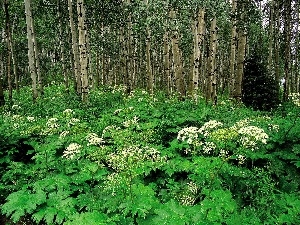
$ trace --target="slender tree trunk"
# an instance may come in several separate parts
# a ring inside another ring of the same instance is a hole
[[[269,48],[268,65],[268,69],[273,75],[273,40],[274,34],[273,36],[274,18],[274,0],[271,0],[270,5],[270,10],[269,27]]]
[[[6,25],[5,31],[6,35],[7,53],[7,71],[8,89],[8,97],[10,102],[12,102],[12,82],[11,67],[12,49],[12,39],[10,27],[10,23],[9,6],[9,0],[5,0],[4,2],[5,20],[5,27]]]
[[[57,0],[57,15],[59,23],[59,35],[60,53],[60,58],[62,65],[62,70],[64,79],[65,87],[67,94],[69,91],[69,80],[68,75],[66,69],[65,60],[64,45],[63,28],[62,18],[61,9],[61,5],[60,1],[62,0]]]
[[[32,33],[32,37],[34,49],[34,63],[37,76],[38,86],[40,96],[44,94],[43,83],[42,77],[40,69],[39,54],[40,56],[39,51],[37,43],[35,30],[34,26],[33,17],[31,20]]]
[[[300,62],[299,58],[300,56],[299,51],[300,53],[300,47],[299,42],[300,44],[299,26],[300,25],[299,20],[300,13],[299,8],[299,4],[300,6],[299,0],[296,4],[297,9],[296,11],[297,15],[296,28],[296,43],[295,64],[295,82],[294,80],[295,86],[295,92],[298,93],[299,93],[300,85],[300,68],[299,64]]]
[[[246,36],[246,32],[241,29],[240,29],[238,33],[238,46],[237,65],[236,76],[235,80],[234,91],[234,97],[239,103],[242,99],[242,84],[244,72],[244,65],[246,49],[246,40],[247,42]]]
[[[88,46],[87,39],[88,32],[85,19],[85,11],[84,0],[77,0],[77,7],[78,21],[79,41],[80,62],[80,68],[81,74],[80,72],[81,84],[81,95],[83,103],[87,103],[88,99],[89,88],[88,71],[88,60],[89,56],[87,46]]]
[[[217,99],[216,86],[217,85],[216,80],[216,63],[217,43],[217,33],[216,18],[215,16],[211,23],[210,36],[210,44],[208,60],[209,60],[208,65],[208,70],[206,82],[207,83],[206,96],[206,101],[213,101],[215,105],[217,103]]]
[[[81,73],[79,57],[78,42],[77,37],[74,20],[73,18],[73,14],[72,1],[74,0],[68,0],[69,18],[71,32],[72,44],[73,59],[74,63],[74,68],[76,83],[76,90],[78,95],[81,95],[81,89],[82,83],[81,85],[80,71]]]
[[[277,92],[280,93],[280,60],[279,56],[280,46],[280,26],[281,26],[280,19],[280,4],[278,0],[276,6],[276,10],[275,14],[276,18],[275,24],[276,22],[275,31],[275,41],[274,45],[275,49],[275,56],[274,60],[275,68],[275,79]]]
[[[201,51],[203,43],[205,28],[205,23],[204,16],[205,18],[205,13],[204,9],[199,9],[197,13],[197,18],[194,22],[193,31],[194,29],[194,44],[193,63],[192,78],[190,82],[190,92],[192,95],[197,93],[197,92],[199,88],[199,77],[201,58]]]
[[[284,93],[284,100],[287,101],[290,90],[289,91],[290,85],[290,78],[291,70],[290,66],[291,60],[291,0],[285,0],[285,14],[284,25],[285,45],[285,63],[284,68],[285,74]]]
[[[14,43],[11,37],[11,45],[12,60],[13,68],[14,80],[16,88],[16,92],[19,93],[19,77],[17,71],[17,63],[16,56],[15,52]],[[12,38],[14,33],[14,28],[15,26],[13,22],[11,36]],[[15,17],[16,19],[16,16]]]
[[[182,64],[180,55],[179,42],[179,36],[177,28],[174,28],[173,32],[172,33],[172,37],[171,41],[172,45],[172,52],[174,64],[174,68],[176,88],[176,89],[182,99],[185,95],[184,79],[183,74]],[[171,17],[174,21],[177,13],[173,10],[171,10]]]
[[[233,97],[234,93],[235,80],[236,64],[236,54],[237,38],[237,34],[236,30],[237,26],[236,27],[237,21],[237,0],[232,0],[232,22],[231,39],[231,43],[230,62],[230,76],[229,81],[230,79],[229,85],[230,83],[229,89],[230,87],[229,93],[230,91],[230,96]]]
[[[4,69],[3,56],[1,51],[0,54],[0,107],[5,105],[5,99],[3,87],[3,83]]]
[[[31,4],[31,0],[25,0],[25,9],[26,19],[27,29],[28,49],[29,68],[30,72],[32,81],[32,92],[33,100],[35,103],[37,96],[38,98],[37,83],[37,77],[35,65],[34,47],[33,38],[32,21]]]
[[[170,64],[170,53],[169,39],[169,35],[167,31],[165,31],[164,36],[164,59],[163,57],[164,63],[164,71],[165,77],[167,88],[167,93],[170,94],[171,92],[171,81]]]

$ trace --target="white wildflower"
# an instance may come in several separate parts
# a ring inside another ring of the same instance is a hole
[[[122,110],[123,109],[116,109],[114,112],[115,115],[120,113]]]
[[[28,116],[27,119],[29,122],[34,122],[35,120],[35,118],[33,117]]]
[[[216,145],[212,142],[205,142],[203,146],[203,149],[202,149],[205,154],[210,154],[214,149],[215,151]]]
[[[91,133],[87,135],[86,140],[90,143],[86,144],[89,145],[87,146],[94,145],[96,146],[101,144],[105,142],[104,141],[103,138],[98,137],[98,135],[94,133]]]
[[[74,111],[71,109],[65,109],[63,112],[64,115],[69,115],[74,114]]]
[[[22,108],[18,105],[13,105],[12,108],[12,110],[18,110]]]
[[[192,182],[189,182],[187,183],[188,189],[192,194],[196,195],[197,194],[199,189],[196,183],[195,183],[191,181]]]
[[[246,157],[242,155],[237,155],[238,164],[242,165],[242,163],[243,165],[246,159]]]
[[[72,126],[75,125],[80,122],[80,120],[76,118],[71,118],[68,123],[68,126]]]
[[[58,120],[57,118],[52,118],[48,119],[48,121],[46,122],[46,126],[51,129],[55,129],[59,127],[59,124],[55,122],[59,121]]]
[[[245,147],[253,150],[257,148],[256,146],[258,142],[261,142],[262,144],[266,144],[269,137],[268,136],[264,131],[264,130],[255,126],[246,126],[248,127],[244,127],[238,130],[238,133],[242,135],[240,139],[241,144]]]
[[[61,156],[67,159],[72,159],[74,158],[76,154],[80,153],[80,151],[81,145],[80,145],[76,143],[71,143],[66,149],[63,153],[63,156]]]
[[[60,137],[61,139],[67,136],[70,132],[68,131],[62,131],[64,132],[60,133]]]
[[[22,116],[18,115],[13,115],[12,118],[13,121],[18,121],[22,119]]]
[[[205,123],[199,130],[199,132],[203,134],[205,138],[206,137],[211,133],[209,132],[217,127],[219,127],[223,125],[224,124],[220,122],[215,120],[210,120],[210,121]]]
[[[186,127],[188,128],[184,128],[178,132],[177,139],[180,141],[187,141],[187,143],[192,144],[197,141],[198,137],[199,129],[196,127]]]

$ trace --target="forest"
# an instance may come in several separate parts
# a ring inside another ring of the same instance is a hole
[[[299,1],[294,0],[46,0],[0,0],[0,149],[0,225],[196,225],[300,225],[300,68]]]

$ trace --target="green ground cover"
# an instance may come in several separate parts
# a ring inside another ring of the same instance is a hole
[[[168,97],[161,93],[151,95],[141,90],[134,91],[129,95],[124,95],[122,87],[106,88],[91,92],[89,104],[84,105],[73,95],[64,94],[62,85],[51,85],[45,89],[45,96],[32,105],[29,88],[23,88],[20,94],[15,96],[14,103],[1,109],[0,124],[0,195],[1,213],[16,222],[25,217],[38,224],[75,224],[79,225],[94,224],[142,224],[168,224],[172,225],[201,224],[300,224],[300,218],[300,108],[291,102],[271,112],[254,111],[241,105],[237,106],[227,99],[220,100],[217,106],[208,105],[200,97],[197,103],[191,100],[179,101],[176,96]]]

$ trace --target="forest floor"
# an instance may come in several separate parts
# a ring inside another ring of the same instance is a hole
[[[92,91],[89,96],[89,103],[83,104],[74,93],[66,94],[62,85],[52,85],[45,88],[45,95],[32,104],[30,88],[23,88],[19,94],[14,93],[13,103],[1,108],[0,125],[0,199],[1,213],[0,224],[39,224],[90,225],[167,224],[174,225],[197,224],[225,224],[229,225],[244,224],[300,224],[300,108],[291,101],[269,112],[255,111],[221,96],[217,106],[208,103],[199,95],[197,103],[192,99],[181,100],[176,96],[166,96],[163,92],[152,95],[140,89],[126,95],[123,87],[107,87]]]

